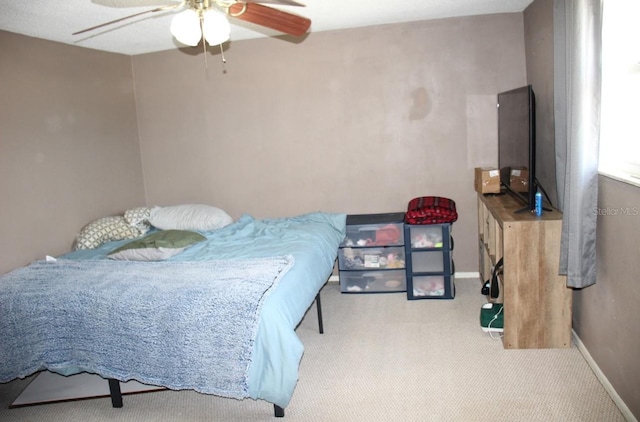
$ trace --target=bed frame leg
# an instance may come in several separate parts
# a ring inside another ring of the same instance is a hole
[[[123,408],[123,403],[121,391],[119,382],[117,379],[113,379],[109,378],[108,381],[111,399],[112,403],[112,407],[117,408]]]
[[[111,399],[112,403],[112,407],[117,408],[123,408],[123,403],[119,380],[109,378],[108,381]],[[274,404],[274,417],[284,417],[285,413],[284,408]]]
[[[318,317],[319,329],[319,333],[322,334],[324,333],[323,326],[322,310],[321,305],[320,293],[318,293],[316,297],[316,304]]]
[[[283,408],[279,406],[274,404],[274,416],[277,417],[284,417],[284,410]]]

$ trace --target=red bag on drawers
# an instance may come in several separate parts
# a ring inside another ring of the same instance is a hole
[[[452,223],[456,221],[458,217],[455,204],[453,200],[447,198],[432,196],[413,198],[408,205],[408,209],[405,215],[405,223],[418,225],[423,224],[433,224]]]
[[[390,245],[396,245],[400,242],[400,238],[402,234],[401,231],[396,224],[389,224],[379,228],[376,232],[375,239],[375,245],[383,245],[381,246]]]

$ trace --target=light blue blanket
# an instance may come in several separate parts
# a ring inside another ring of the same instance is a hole
[[[212,260],[241,259],[255,259],[292,255],[296,263],[269,292],[262,306],[248,371],[248,397],[265,400],[283,407],[287,406],[293,394],[298,378],[298,370],[304,347],[296,334],[295,329],[332,272],[339,244],[344,240],[346,215],[341,213],[314,212],[297,216],[268,219],[256,219],[246,214],[230,225],[213,232],[200,232],[207,237],[207,241],[198,243],[166,262],[203,262]],[[111,269],[115,262],[107,258],[108,253],[128,241],[108,242],[95,250],[79,250],[70,253],[61,258],[77,261],[81,260],[106,261]],[[127,328],[125,317],[118,320],[105,320],[103,326],[120,325],[128,339],[119,346],[127,348],[129,343],[136,344],[136,333]],[[19,306],[27,306],[25,310],[10,309],[3,302],[4,293],[0,292],[0,320],[15,311],[23,315],[28,314],[30,307],[28,301]],[[83,372],[72,361],[60,362],[58,372],[68,374]],[[56,291],[57,283],[52,279],[42,290],[42,294]],[[147,314],[149,324],[162,315],[151,309]],[[166,319],[167,329],[180,331],[171,319]],[[14,371],[13,378],[31,374],[26,370]],[[44,321],[33,330],[46,330],[48,321]],[[21,324],[13,318],[15,323],[11,330],[17,330]],[[196,379],[196,385],[185,385],[186,389],[193,389],[200,380]],[[4,351],[0,351],[0,365],[3,364]],[[146,354],[146,359],[153,360],[155,356]],[[0,276],[0,291],[4,287]],[[0,335],[10,336],[5,330]],[[188,332],[182,332],[181,336],[188,336]],[[163,385],[158,382],[150,382],[155,385]],[[162,373],[163,367],[155,368]],[[228,360],[233,361],[232,355]]]
[[[262,304],[293,264],[294,259],[291,255],[283,257],[181,262],[137,262],[94,260],[77,261],[37,262],[3,276],[1,280],[0,347],[0,382],[26,376],[43,368],[64,374],[70,368],[121,380],[135,379],[144,383],[179,389],[189,388],[200,392],[241,399],[248,397],[248,372]]]

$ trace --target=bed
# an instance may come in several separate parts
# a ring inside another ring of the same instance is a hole
[[[315,212],[288,218],[256,219],[246,214],[233,223],[215,231],[200,232],[206,239],[161,262],[133,262],[108,259],[109,253],[126,244],[129,240],[107,242],[95,249],[77,250],[50,262],[39,261],[0,277],[0,330],[7,340],[0,343],[0,382],[7,382],[45,369],[65,376],[83,372],[95,373],[110,380],[112,396],[118,393],[118,382],[132,380],[173,389],[191,389],[204,393],[239,399],[251,398],[272,402],[277,416],[283,416],[295,388],[303,346],[295,333],[295,329],[331,275],[339,246],[345,235],[345,214]]]

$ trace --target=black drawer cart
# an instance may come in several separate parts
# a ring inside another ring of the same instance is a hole
[[[346,222],[346,236],[338,251],[338,265],[341,291],[345,293],[377,293],[406,292],[406,280],[404,231],[404,213],[367,214],[348,215]]]
[[[455,271],[452,253],[454,245],[450,223],[438,224],[414,225],[405,224],[405,247],[407,282],[407,296],[408,300],[421,299],[453,299],[455,295],[454,275]]]

